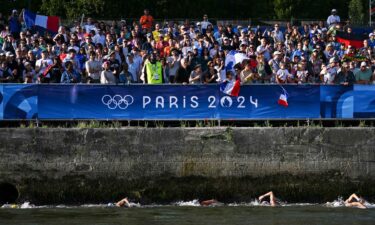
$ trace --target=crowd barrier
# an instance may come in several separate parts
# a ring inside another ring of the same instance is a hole
[[[375,117],[375,86],[367,85],[339,86],[299,85],[241,85],[240,96],[232,97],[221,92],[218,85],[60,85],[37,85],[15,84],[2,84],[0,88],[0,120],[121,120],[261,120],[268,119],[272,120],[297,119],[370,119]],[[280,96],[286,89],[287,95],[288,107],[280,106],[278,102]]]

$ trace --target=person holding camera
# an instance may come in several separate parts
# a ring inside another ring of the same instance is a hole
[[[37,60],[35,66],[35,70],[38,75],[40,78],[41,83],[49,83],[50,81],[50,74],[47,72],[53,64],[52,60],[48,58],[48,54],[47,50],[43,50],[41,54],[41,59]]]

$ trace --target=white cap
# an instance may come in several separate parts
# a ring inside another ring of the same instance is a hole
[[[196,25],[199,26],[202,24],[199,22],[197,22]]]
[[[278,51],[276,51],[272,54],[277,55],[281,55],[282,53]]]
[[[335,58],[331,58],[329,61],[329,63],[335,63],[336,61],[336,59]]]
[[[374,33],[370,33],[369,36],[369,37],[374,36],[375,36],[375,34]]]
[[[336,9],[332,9],[331,12],[337,12],[337,10]]]
[[[246,41],[242,41],[240,45],[240,46],[244,45],[248,46],[248,43]]]
[[[363,62],[359,65],[362,67],[367,67],[367,63],[365,62]]]

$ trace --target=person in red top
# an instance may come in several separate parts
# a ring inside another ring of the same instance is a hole
[[[151,30],[153,23],[154,19],[153,18],[149,13],[149,10],[147,9],[144,10],[144,14],[140,19],[140,23],[142,27],[143,31],[145,29],[149,32]]]

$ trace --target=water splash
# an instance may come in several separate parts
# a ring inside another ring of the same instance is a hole
[[[173,204],[171,205],[180,206],[187,206],[196,207],[201,206],[199,202],[199,200],[195,199],[197,200],[187,201],[188,202],[180,201]]]

